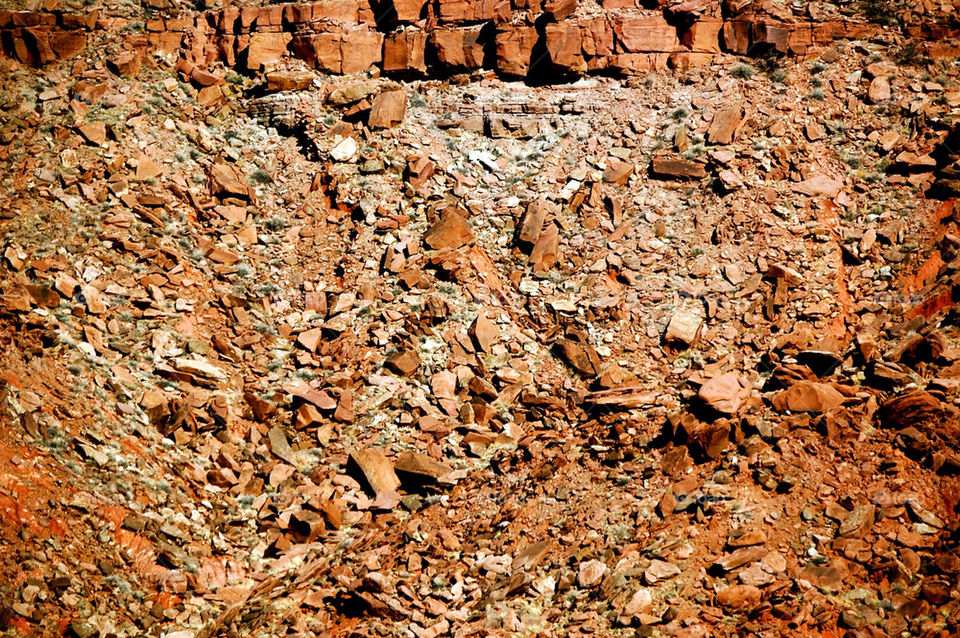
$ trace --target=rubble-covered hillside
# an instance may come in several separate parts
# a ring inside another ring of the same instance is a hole
[[[960,5],[948,0],[803,2],[731,0],[340,0],[285,4],[250,0],[5,0],[0,14],[0,635],[98,637],[329,636],[953,636],[960,632],[960,192]]]

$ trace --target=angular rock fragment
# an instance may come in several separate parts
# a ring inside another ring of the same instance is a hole
[[[518,226],[516,236],[519,243],[534,245],[539,238],[544,226],[547,212],[545,206],[538,202],[531,202],[528,206]]]
[[[852,537],[859,538],[864,536],[875,523],[876,511],[876,507],[871,504],[856,506],[842,522],[838,532],[840,536]]]
[[[589,588],[599,585],[607,571],[607,566],[602,562],[598,560],[590,560],[581,562],[578,570],[577,581],[580,587]]]
[[[295,91],[307,89],[311,86],[316,76],[312,73],[302,72],[274,71],[266,74],[266,85],[267,91]]]
[[[454,469],[424,454],[413,452],[408,452],[397,457],[394,467],[402,482],[407,475],[414,485],[428,483],[451,485],[456,483]]]
[[[654,559],[643,573],[644,580],[649,586],[663,580],[672,578],[683,571],[676,565],[666,561]]]
[[[79,127],[79,131],[84,138],[91,144],[98,145],[102,144],[106,141],[107,135],[107,130],[104,122],[97,121],[93,122],[90,122]]]
[[[698,396],[708,406],[719,412],[730,415],[736,415],[744,401],[749,395],[749,391],[741,382],[740,376],[732,373],[726,373],[707,380],[699,389]]]
[[[836,197],[839,193],[843,185],[841,182],[835,179],[820,175],[812,177],[792,186],[792,188],[795,192],[813,197],[815,196]]]
[[[716,601],[718,605],[729,610],[742,612],[751,610],[759,604],[762,598],[762,593],[760,589],[751,585],[734,585],[719,591],[716,595]]]
[[[543,273],[549,270],[555,266],[558,260],[560,239],[559,234],[559,228],[554,224],[549,224],[541,234],[530,253],[529,260],[535,273]]]
[[[742,547],[729,554],[727,554],[718,559],[714,564],[724,571],[729,571],[748,564],[752,563],[761,559],[768,553],[763,547]]]
[[[268,436],[271,452],[281,459],[294,466],[297,464],[297,459],[296,454],[291,447],[283,431],[280,427],[275,427],[270,429]]]
[[[473,233],[467,221],[458,212],[449,209],[442,214],[441,219],[429,228],[424,236],[424,241],[431,249],[455,249],[470,243],[473,239]]]
[[[654,157],[651,167],[651,171],[654,176],[669,179],[700,179],[706,177],[706,168],[705,163],[694,160],[688,160],[677,157],[673,157],[666,155],[659,155]]]
[[[565,361],[578,373],[586,377],[591,377],[597,374],[596,368],[586,348],[577,342],[570,339],[562,339],[557,342],[558,348]]]
[[[405,175],[408,182],[414,189],[420,189],[425,183],[434,173],[434,165],[427,157],[419,155],[409,157],[408,160]]]
[[[367,125],[371,128],[391,128],[400,124],[403,120],[406,112],[407,100],[405,92],[401,90],[392,90],[383,92],[373,100]]]
[[[388,356],[385,361],[384,366],[399,375],[404,376],[411,376],[417,371],[421,363],[418,355],[412,350],[400,350]]]
[[[590,393],[584,399],[585,403],[598,406],[614,407],[622,409],[630,409],[653,405],[658,399],[658,394],[654,391],[637,386],[624,387]]]
[[[828,384],[808,381],[800,381],[776,395],[773,400],[773,408],[782,411],[820,413],[827,412],[841,405],[844,400],[844,396],[832,386]]]
[[[395,472],[393,464],[381,450],[373,448],[355,449],[350,453],[349,458],[361,472],[368,485],[378,497],[385,494],[396,492],[401,484]]]
[[[684,348],[689,348],[697,341],[703,321],[702,317],[695,313],[687,311],[678,311],[673,314],[666,328],[664,335],[664,343],[670,346]]]
[[[886,76],[881,75],[875,78],[870,82],[867,93],[868,99],[871,103],[876,104],[891,99],[891,87],[889,81]]]
[[[468,332],[479,348],[485,352],[490,352],[492,346],[496,341],[499,335],[499,329],[496,324],[491,321],[486,317],[485,313],[481,311],[470,327]]]
[[[625,185],[634,171],[634,165],[629,162],[619,160],[614,158],[610,158],[607,163],[607,167],[604,172],[603,177],[604,182],[620,185]]]
[[[621,610],[621,616],[631,618],[643,613],[649,612],[653,604],[653,599],[649,589],[641,587],[634,593]]]
[[[717,144],[730,144],[733,140],[736,132],[741,123],[743,115],[742,107],[738,105],[723,108],[716,113],[707,132],[707,138],[710,143]]]
[[[244,198],[249,198],[250,188],[244,177],[233,166],[221,163],[216,163],[211,166],[210,171],[210,178],[212,194],[216,196],[232,196]]]

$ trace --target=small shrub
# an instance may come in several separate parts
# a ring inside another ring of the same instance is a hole
[[[915,64],[919,56],[918,48],[916,42],[909,42],[901,47],[893,54],[892,58],[895,63],[901,66],[905,66]]]
[[[885,25],[894,25],[897,21],[897,15],[892,11],[888,0],[865,0],[861,4],[861,10],[867,18],[877,23]]]
[[[729,72],[731,76],[741,79],[749,79],[753,77],[755,73],[755,69],[748,64],[740,63],[731,68]]]
[[[268,184],[272,181],[269,175],[265,170],[261,168],[257,168],[249,175],[249,179],[251,183],[262,185]]]
[[[415,91],[410,94],[409,99],[409,103],[412,108],[418,108],[426,106],[427,102],[425,98],[418,92]]]

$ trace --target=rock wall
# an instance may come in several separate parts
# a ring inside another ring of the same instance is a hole
[[[78,54],[87,45],[87,33],[96,27],[98,13],[75,14],[20,12],[0,11],[0,52],[31,66],[37,66],[72,57]]]
[[[206,68],[218,61],[238,70],[253,72],[271,68],[287,57],[297,58],[318,69],[336,74],[351,74],[376,69],[388,75],[419,76],[488,68],[507,78],[541,78],[598,73],[637,74],[668,67],[681,68],[706,63],[721,52],[754,55],[773,50],[784,54],[803,55],[807,50],[843,38],[865,38],[878,31],[876,25],[852,20],[824,21],[803,20],[785,21],[757,11],[736,11],[736,4],[684,3],[688,10],[644,10],[622,0],[577,5],[575,0],[326,0],[308,4],[283,4],[249,8],[234,7],[187,16],[161,17],[144,22],[142,33],[119,28],[115,20],[99,20],[95,12],[86,15],[16,12],[0,13],[0,42],[4,53],[26,64],[39,65],[76,55],[86,46],[89,31],[100,30],[116,32],[140,56],[155,52],[179,55],[185,68]]]

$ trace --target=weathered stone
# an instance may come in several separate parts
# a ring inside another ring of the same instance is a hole
[[[490,352],[492,346],[496,341],[499,336],[499,329],[496,324],[492,322],[488,319],[482,310],[469,328],[469,334],[474,340],[479,348],[485,352]]]
[[[430,36],[430,42],[435,53],[438,64],[450,68],[476,69],[483,66],[484,58],[483,25],[474,26],[438,29],[431,31]]]
[[[653,559],[643,574],[645,582],[649,585],[657,584],[657,582],[671,578],[680,574],[682,570],[677,565],[658,559]]]
[[[716,113],[707,132],[707,138],[710,143],[717,144],[730,144],[733,140],[738,127],[740,126],[743,116],[743,110],[740,105],[724,107]]]
[[[496,58],[497,68],[502,75],[510,77],[525,77],[530,69],[532,51],[539,37],[534,27],[520,26],[506,26],[498,28],[495,38],[496,44]]]
[[[590,560],[581,562],[578,570],[577,581],[580,587],[589,588],[599,585],[607,571],[607,566],[602,562],[598,560]]]
[[[756,546],[750,547],[743,547],[721,557],[714,564],[724,571],[729,571],[737,568],[760,560],[766,555],[767,551],[762,547]]]
[[[210,176],[211,190],[214,195],[243,197],[248,198],[250,193],[250,188],[245,179],[234,166],[222,163],[215,163],[210,168]]]
[[[393,464],[381,450],[372,448],[356,449],[350,453],[350,459],[359,468],[370,487],[377,496],[390,492],[395,492],[401,484],[395,472]]]
[[[762,598],[762,594],[761,590],[754,586],[748,585],[735,585],[719,591],[716,595],[716,601],[719,606],[734,611],[748,611],[756,607],[760,602]]]
[[[410,376],[416,372],[419,367],[421,362],[419,356],[413,350],[400,350],[388,356],[385,361],[384,366],[401,376]]]
[[[377,89],[379,85],[375,80],[365,80],[367,81],[354,82],[340,86],[332,91],[327,98],[327,102],[334,105],[340,106],[352,104],[363,100],[373,94]]]
[[[687,348],[693,345],[697,340],[703,320],[701,316],[693,312],[677,311],[671,318],[664,334],[664,342],[668,345]]]
[[[630,618],[649,611],[653,604],[653,599],[649,589],[641,587],[633,594],[628,602],[624,606],[620,615]]]
[[[420,189],[434,173],[434,164],[427,157],[420,155],[409,156],[405,173],[406,181],[415,189]]]
[[[694,52],[701,52],[715,54],[721,51],[720,43],[722,30],[724,24],[723,20],[710,18],[695,21],[688,29],[683,32],[681,38],[683,45],[687,46]]]
[[[876,519],[876,507],[871,504],[866,504],[855,507],[843,521],[840,526],[838,532],[840,536],[859,538],[864,536],[871,528],[874,524]]]
[[[424,241],[431,249],[456,249],[473,241],[473,233],[467,221],[458,213],[451,208],[442,214],[441,219],[432,225],[424,235]]]
[[[535,244],[539,238],[543,228],[547,213],[546,207],[542,203],[536,202],[531,202],[528,206],[518,226],[517,233],[517,241],[526,244]]]
[[[582,54],[581,31],[578,25],[569,21],[548,23],[544,29],[547,59],[554,70],[564,73],[583,73],[588,69]]]
[[[792,191],[813,197],[818,196],[834,197],[838,195],[843,185],[840,181],[822,175],[814,176],[792,186]]]
[[[398,476],[411,475],[402,479],[418,483],[433,483],[450,484],[454,482],[451,477],[455,472],[452,468],[424,454],[413,452],[408,452],[398,456],[395,465],[395,470],[399,472]]]
[[[106,141],[107,135],[107,131],[105,123],[100,121],[96,121],[92,122],[89,122],[79,127],[80,134],[90,143],[96,145],[102,144]]]
[[[597,371],[595,366],[584,347],[580,344],[570,339],[562,339],[557,342],[557,346],[561,355],[568,364],[577,372],[583,376],[589,377],[597,375]]]
[[[658,155],[652,160],[651,171],[655,176],[671,179],[700,179],[706,176],[706,168],[705,163],[699,161],[682,159],[679,157],[667,155]]]
[[[367,125],[371,128],[389,128],[399,125],[403,120],[406,113],[407,103],[406,93],[400,89],[381,92],[373,101]]]
[[[307,72],[275,71],[266,74],[267,91],[288,91],[303,90],[309,88],[312,84],[316,76],[312,73]]]
[[[738,413],[743,402],[749,395],[749,391],[741,382],[740,376],[733,373],[726,373],[707,380],[701,387],[698,393],[699,398],[708,406],[719,412],[730,415],[734,415]]]
[[[502,18],[497,22],[504,22],[509,16],[510,3],[505,0],[436,0],[437,15],[441,23],[452,23],[475,22],[492,20],[498,17]]]
[[[543,15],[548,19],[552,21],[560,21],[564,20],[575,12],[577,7],[577,0],[545,0],[543,4]]]
[[[339,162],[347,162],[353,159],[359,149],[357,142],[352,137],[348,136],[336,143],[330,150],[330,157]]]
[[[278,62],[287,52],[287,48],[292,38],[291,34],[281,33],[255,33],[250,36],[250,43],[247,49],[246,68],[253,71],[260,70],[263,66]]]
[[[142,65],[142,54],[138,51],[132,50],[128,50],[120,53],[108,60],[108,66],[112,71],[118,75],[133,77],[137,75]]]
[[[544,272],[554,267],[558,259],[559,253],[559,230],[556,224],[550,223],[544,230],[533,247],[529,259],[535,273],[539,273]]]
[[[624,52],[668,52],[679,51],[682,47],[675,27],[669,24],[662,15],[652,15],[648,16],[622,16],[615,21],[613,29]]]
[[[395,14],[396,19],[400,22],[414,22],[420,19],[423,8],[427,0],[392,0],[392,4]]]
[[[425,53],[427,34],[421,31],[406,31],[386,36],[383,42],[383,55],[382,68],[385,73],[408,74],[423,74],[426,70]]]
[[[777,394],[773,400],[773,407],[780,411],[805,412],[820,413],[829,411],[843,404],[844,396],[832,386],[828,384],[808,381],[800,381]]]
[[[607,166],[603,174],[603,182],[620,185],[625,185],[628,181],[634,170],[634,164],[614,158],[607,159]]]
[[[869,85],[867,95],[870,102],[875,104],[891,99],[891,87],[889,81],[884,75],[873,78]]]

